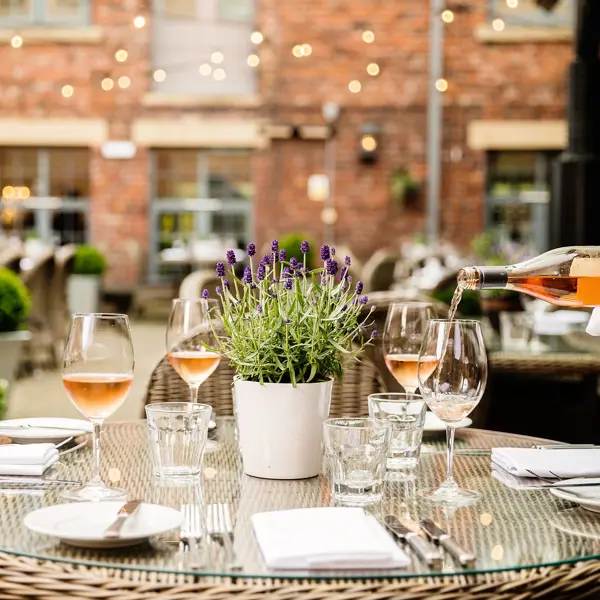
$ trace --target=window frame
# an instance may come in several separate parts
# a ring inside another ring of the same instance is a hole
[[[571,7],[571,15],[566,17],[561,12],[545,11],[541,7],[538,11],[525,15],[519,15],[518,9],[508,9],[505,11],[498,11],[499,5],[506,6],[506,0],[488,0],[488,11],[489,23],[498,18],[502,19],[507,25],[517,25],[527,27],[557,27],[574,26],[576,14],[576,3],[571,0],[562,0],[566,5]]]
[[[46,0],[30,0],[30,9],[27,17],[4,17],[0,16],[0,27],[29,26],[60,27],[79,27],[91,25],[91,6],[92,0],[77,0],[82,6],[82,16],[75,19],[64,20],[48,18],[48,9]]]

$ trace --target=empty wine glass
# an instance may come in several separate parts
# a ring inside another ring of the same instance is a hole
[[[419,363],[418,377],[421,394],[433,413],[445,422],[447,430],[447,468],[446,479],[438,489],[424,492],[423,496],[431,501],[452,504],[468,504],[476,500],[479,496],[477,492],[461,489],[454,479],[452,470],[454,437],[456,425],[472,411],[479,402],[484,392],[487,379],[487,356],[479,322],[468,320],[435,320],[430,321],[420,354],[425,359]],[[437,367],[432,371],[430,366],[430,358],[435,356]]]
[[[169,361],[173,367],[184,381],[189,385],[191,402],[197,402],[198,389],[217,368],[221,359],[221,355],[218,350],[217,330],[220,326],[220,313],[218,301],[213,299],[180,299],[174,299],[166,334],[166,343]]]
[[[383,337],[383,349],[386,366],[392,375],[408,394],[415,393],[419,385],[417,374],[420,349],[423,341],[429,320],[434,317],[432,304],[424,302],[404,302],[391,304],[388,310]],[[424,372],[427,364],[432,372],[437,364],[437,360],[433,356],[422,358]]]
[[[125,498],[127,493],[121,489],[107,487],[101,479],[100,470],[100,439],[101,427],[104,419],[114,413],[123,403],[132,384],[134,369],[134,354],[128,317],[121,314],[73,314],[63,357],[63,383],[69,398],[79,411],[93,423],[93,438],[94,474],[91,480],[82,488],[65,491],[62,495],[68,499],[83,501],[118,500]]]

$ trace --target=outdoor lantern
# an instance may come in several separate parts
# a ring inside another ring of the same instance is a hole
[[[379,126],[371,124],[366,124],[361,129],[359,137],[359,145],[358,152],[360,162],[367,164],[372,164],[377,161],[380,145]]]

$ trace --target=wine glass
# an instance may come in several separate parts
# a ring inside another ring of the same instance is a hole
[[[216,329],[220,327],[220,314],[218,301],[214,299],[181,299],[174,299],[166,334],[166,343],[169,361],[173,367],[184,381],[189,385],[191,402],[197,402],[198,390],[201,385],[217,368],[222,357],[218,349],[218,341]]]
[[[62,495],[68,499],[82,501],[119,500],[126,497],[125,490],[107,487],[102,480],[100,473],[100,435],[103,421],[120,407],[126,398],[133,380],[134,366],[134,354],[128,317],[122,314],[112,314],[93,313],[89,314],[74,314],[71,319],[70,327],[63,358],[63,384],[70,400],[82,414],[90,420],[93,426],[93,441],[94,473],[92,479],[82,488],[66,491]]]
[[[484,392],[487,379],[487,357],[479,321],[465,320],[450,320],[436,319],[430,321],[420,354],[424,361],[419,363],[418,378],[421,393],[432,412],[446,424],[447,432],[447,468],[446,479],[438,489],[425,492],[421,495],[431,501],[459,505],[470,504],[479,497],[479,493],[460,488],[453,477],[452,468],[454,439],[456,425],[472,411],[479,402]],[[437,367],[433,371],[430,367],[430,357],[437,359]]]
[[[391,304],[388,310],[383,337],[383,349],[386,366],[392,375],[408,394],[414,394],[419,385],[417,374],[419,354],[429,320],[434,317],[432,304],[425,302],[403,302]],[[432,373],[438,362],[431,356],[429,361],[425,358],[422,359],[424,373],[426,368],[425,364],[429,365]]]

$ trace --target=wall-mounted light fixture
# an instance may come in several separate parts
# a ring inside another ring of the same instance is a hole
[[[359,144],[358,153],[360,162],[366,164],[372,164],[377,161],[380,148],[380,131],[378,126],[373,124],[366,124],[362,126],[359,135]]]

